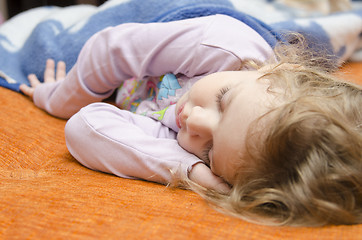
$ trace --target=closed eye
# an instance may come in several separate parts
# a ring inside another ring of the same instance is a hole
[[[224,87],[220,89],[216,96],[216,101],[220,112],[221,111],[223,110],[222,107],[222,101],[224,96],[230,89],[230,87]]]

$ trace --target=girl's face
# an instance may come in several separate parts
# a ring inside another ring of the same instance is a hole
[[[236,172],[240,163],[242,154],[245,149],[245,139],[250,123],[263,114],[268,111],[268,103],[272,96],[267,90],[269,85],[267,80],[262,79],[258,80],[263,74],[258,71],[232,71],[230,72],[220,72],[212,74],[203,78],[194,84],[190,90],[181,97],[176,106],[176,120],[177,124],[180,129],[177,136],[178,143],[186,150],[194,154],[204,161],[211,169],[213,173],[225,179],[228,183],[232,184],[235,182]]]

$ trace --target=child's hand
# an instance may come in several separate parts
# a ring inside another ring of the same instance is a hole
[[[65,77],[66,75],[66,67],[65,62],[61,61],[60,60],[57,64],[56,74],[55,71],[55,64],[54,60],[50,59],[48,59],[46,63],[46,67],[44,73],[44,83],[51,83],[61,79]],[[25,84],[21,84],[19,88],[24,94],[32,99],[33,99],[34,92],[36,87],[42,84],[34,74],[29,74],[28,77],[31,87],[30,87]]]
[[[189,178],[196,183],[204,187],[211,189],[213,189],[221,193],[225,193],[225,194],[229,193],[231,189],[229,185],[220,177],[219,177],[212,173],[211,169],[208,167],[203,163],[198,163],[194,165],[189,174]]]

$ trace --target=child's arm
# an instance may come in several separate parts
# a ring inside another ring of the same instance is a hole
[[[213,16],[206,19],[191,19],[183,21],[164,23],[138,24],[125,24],[103,30],[89,39],[81,51],[76,63],[69,72],[64,80],[36,86],[33,100],[36,105],[53,115],[64,118],[69,118],[82,107],[94,102],[98,102],[108,97],[126,80],[133,77],[140,79],[149,76],[160,76],[167,73],[181,74],[191,78],[200,75],[223,70],[235,70],[240,67],[240,60],[234,54],[216,47],[211,47],[202,43],[205,32],[216,19],[221,20],[226,16]]]
[[[121,177],[137,179],[142,179],[167,184],[172,182],[173,178],[188,176],[190,179],[203,186],[223,192],[227,192],[229,188],[227,184],[220,178],[214,175],[211,171],[200,159],[181,148],[175,139],[176,133],[163,125],[159,122],[149,118],[119,109],[112,105],[104,103],[94,103],[82,109],[69,120],[65,128],[66,144],[71,154],[82,164],[92,169],[100,171],[114,174]]]

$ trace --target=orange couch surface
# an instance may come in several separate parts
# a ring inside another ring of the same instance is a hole
[[[0,87],[0,239],[201,239],[271,239],[362,239],[362,225],[344,226],[330,226],[314,228],[297,227],[270,227],[253,224],[217,212],[196,194],[186,190],[168,188],[162,185],[138,180],[129,180],[90,170],[80,165],[68,152],[65,143],[63,131],[66,121],[52,117],[34,106],[25,96]],[[340,70],[346,73],[349,77],[362,84],[362,63],[349,63]]]

